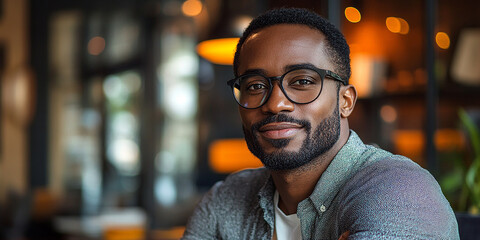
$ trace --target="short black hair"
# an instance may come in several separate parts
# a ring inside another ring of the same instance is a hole
[[[316,13],[306,9],[298,8],[281,8],[268,11],[254,19],[245,30],[237,45],[233,65],[235,76],[238,76],[238,68],[241,48],[248,37],[264,28],[275,25],[282,24],[298,24],[305,25],[313,29],[319,30],[326,37],[327,45],[326,53],[330,58],[331,62],[335,65],[336,69],[334,71],[338,74],[345,80],[347,84],[351,74],[350,59],[350,49],[342,33],[332,24]]]

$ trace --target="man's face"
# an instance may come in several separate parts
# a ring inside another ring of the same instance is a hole
[[[250,151],[259,158],[268,169],[278,170],[295,169],[308,163],[332,148],[339,138],[340,126],[340,120],[338,104],[338,89],[335,81],[325,78],[322,92],[316,100],[308,104],[294,104],[287,99],[281,90],[277,82],[273,83],[273,89],[270,97],[264,105],[256,109],[239,108],[246,140]],[[325,38],[323,34],[304,25],[281,24],[265,28],[250,36],[245,42],[241,50],[238,71],[240,75],[250,70],[260,71],[270,77],[284,74],[289,66],[300,64],[310,64],[316,67],[333,71],[335,70],[333,66],[325,52]]]

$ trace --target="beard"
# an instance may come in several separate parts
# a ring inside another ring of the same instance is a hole
[[[272,170],[289,170],[296,169],[309,163],[326,152],[331,149],[338,140],[340,135],[340,123],[339,106],[337,100],[337,105],[333,114],[325,119],[312,131],[311,123],[305,120],[296,119],[284,114],[274,115],[268,117],[260,122],[253,125],[248,132],[244,127],[243,129],[248,148],[255,156],[259,158],[266,168]],[[290,122],[298,124],[302,126],[306,133],[306,137],[298,151],[287,151],[283,148],[287,146],[291,139],[272,139],[266,140],[277,150],[271,153],[266,153],[261,146],[255,134],[263,125],[273,122]]]

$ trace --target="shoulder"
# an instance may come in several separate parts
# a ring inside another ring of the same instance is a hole
[[[361,179],[370,181],[365,182],[361,185],[367,185],[372,181],[377,181],[398,183],[400,187],[410,183],[415,185],[425,183],[425,182],[436,183],[436,182],[432,175],[426,170],[421,167],[416,163],[405,157],[397,155],[391,155],[384,158],[375,160],[365,164],[350,180],[348,183],[358,185],[359,183],[357,180]]]
[[[244,170],[234,173],[230,175],[223,181],[217,183],[212,189],[216,194],[232,196],[247,196],[256,195],[262,186],[263,186],[270,176],[269,172],[264,168],[259,168],[257,169],[250,169]]]
[[[341,192],[346,196],[350,197],[353,203],[362,204],[362,208],[370,206],[371,204],[376,205],[385,202],[396,205],[396,207],[405,206],[416,206],[419,202],[432,201],[439,201],[443,203],[440,189],[432,175],[411,160],[398,156],[392,156],[387,158],[375,161],[367,164],[348,180]]]
[[[436,234],[446,234],[442,236],[448,238],[458,233],[455,217],[451,208],[434,177],[426,170],[407,158],[394,155],[367,164],[352,177],[343,187],[341,193],[342,209],[339,213],[344,228],[363,228],[369,229],[373,232],[398,236],[420,238],[436,238],[441,236]],[[368,231],[356,234],[368,234]],[[368,235],[371,237],[376,235]]]
[[[225,184],[234,184],[249,182],[254,184],[255,183],[259,182],[263,183],[270,175],[269,176],[269,171],[265,168],[261,167],[263,168],[247,169],[230,174],[225,180]]]
[[[360,189],[372,191],[379,197],[386,193],[390,197],[394,197],[390,194],[402,196],[402,192],[408,192],[415,195],[403,196],[409,198],[422,197],[426,197],[425,192],[426,190],[442,194],[441,193],[440,188],[434,177],[426,170],[421,167],[416,163],[405,157],[396,155],[392,155],[382,159],[377,160],[366,164],[346,183],[345,187],[351,190]]]

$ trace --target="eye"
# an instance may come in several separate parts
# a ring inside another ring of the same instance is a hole
[[[289,84],[291,85],[307,85],[314,84],[316,83],[308,79],[302,78],[304,79],[299,79],[294,81]]]
[[[255,84],[250,84],[247,88],[247,90],[251,91],[254,90],[267,89],[267,88],[264,84],[258,83],[253,83]]]
[[[298,75],[293,77],[288,80],[288,86],[295,87],[303,87],[312,86],[318,84],[318,79],[310,75],[302,74],[304,75]]]
[[[240,84],[242,85],[242,90],[252,94],[254,93],[265,92],[265,90],[267,90],[269,85],[268,80],[267,81],[264,77],[257,75],[250,75],[252,76],[247,76],[241,80]]]

